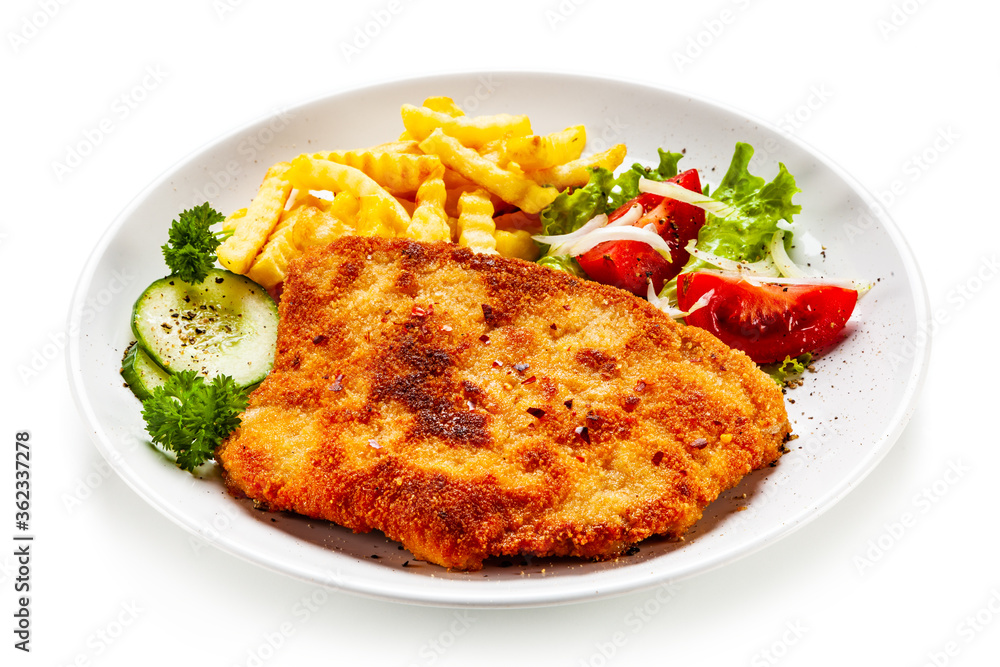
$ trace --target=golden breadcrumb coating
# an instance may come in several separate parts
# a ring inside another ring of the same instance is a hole
[[[282,296],[274,371],[252,394],[240,427],[216,451],[230,489],[269,506],[335,522],[359,532],[381,530],[421,558],[451,568],[476,571],[490,555],[613,557],[650,535],[682,535],[720,493],[779,456],[790,429],[780,389],[741,352],[732,350],[703,330],[682,325],[633,295],[518,260],[477,254],[450,244],[349,237],[293,260]]]

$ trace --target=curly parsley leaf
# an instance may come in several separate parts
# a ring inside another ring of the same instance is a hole
[[[184,210],[171,224],[168,244],[161,246],[165,261],[172,274],[189,283],[199,283],[206,278],[209,270],[214,266],[216,249],[221,244],[221,236],[211,231],[211,226],[224,220],[224,216],[212,208],[207,202],[191,209]]]
[[[797,378],[803,374],[812,360],[812,353],[805,353],[795,358],[787,356],[781,363],[764,365],[763,368],[775,381],[779,385],[783,386],[791,379]]]
[[[239,415],[247,406],[247,392],[238,387],[230,376],[217,376],[210,383],[193,371],[182,371],[170,377],[165,384],[154,389],[152,395],[144,401],[142,414],[152,441],[175,454],[177,464],[182,470],[192,471],[213,457],[216,446],[241,424]]]

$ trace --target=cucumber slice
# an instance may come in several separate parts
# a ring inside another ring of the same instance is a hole
[[[127,350],[122,361],[121,374],[135,396],[141,401],[151,396],[154,389],[166,383],[170,375],[149,358],[139,345],[133,342]]]
[[[197,284],[186,283],[173,275],[152,283],[134,304],[132,327],[139,344],[152,360],[170,373],[191,369],[210,379],[218,375],[228,375],[241,387],[248,387],[261,381],[269,373],[273,363],[277,333],[278,315],[277,306],[263,287],[245,277],[220,269],[212,269],[204,281]]]

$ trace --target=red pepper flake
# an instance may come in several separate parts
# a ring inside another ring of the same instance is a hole
[[[503,362],[499,360],[496,360],[492,362],[492,367],[495,368],[502,368],[503,366]]]
[[[513,365],[513,367],[517,372],[522,373],[529,368],[529,365],[525,363],[517,363]]]
[[[573,401],[574,400],[570,399],[566,401],[565,400],[564,405],[565,405],[567,409],[572,409],[573,405]]]
[[[546,414],[544,410],[534,407],[532,407],[525,410],[530,414],[536,418],[540,419]]]
[[[657,451],[652,458],[652,462],[654,466],[659,466],[662,461],[664,457],[664,453],[661,451]]]
[[[344,374],[337,374],[334,384],[329,387],[329,390],[336,392],[343,390],[343,386],[342,386],[341,382],[344,378]]]
[[[574,458],[582,463],[584,463],[586,462],[584,457],[580,455],[575,455]]]
[[[626,396],[623,407],[625,411],[630,413],[633,412],[641,400],[638,396]]]
[[[494,315],[492,307],[487,304],[481,304],[481,306],[484,318],[487,322],[491,321],[493,319]]]
[[[416,317],[421,318],[425,318],[433,314],[433,304],[430,304],[426,309],[418,305],[414,305],[411,310],[411,314]]]
[[[312,339],[313,344],[318,345],[326,341],[327,340],[327,336],[322,334],[319,334]]]
[[[690,446],[696,449],[702,449],[707,446],[708,442],[705,438],[698,438],[692,442]]]
[[[551,323],[549,328],[552,330],[556,330],[557,329],[557,325],[555,323]]]
[[[531,376],[525,380],[521,383],[522,385],[529,384],[536,382],[536,376]]]
[[[590,444],[591,441],[588,427],[582,426],[574,429],[575,434],[581,438],[585,443]]]
[[[636,384],[634,390],[637,393],[642,393],[645,389],[647,385],[644,381],[640,379]]]
[[[586,419],[590,426],[595,428],[599,426],[603,420],[602,416],[591,414],[586,415]]]
[[[568,311],[572,309],[571,308],[570,305],[567,304],[562,306],[564,310]]]
[[[479,337],[479,340],[485,344],[489,344],[490,340],[489,336],[485,334],[483,334],[483,335]]]

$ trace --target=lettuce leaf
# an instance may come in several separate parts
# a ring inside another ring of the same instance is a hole
[[[575,258],[569,255],[553,255],[551,256],[542,256],[536,263],[542,266],[567,273],[575,277],[581,278],[585,278],[586,275]]]
[[[628,170],[622,173],[615,181],[616,188],[610,193],[609,199],[608,210],[613,211],[640,194],[638,187],[638,182],[640,178],[644,177],[650,180],[664,181],[674,177],[678,174],[678,161],[685,156],[680,153],[673,153],[658,148],[659,164],[655,169],[636,163]]]
[[[792,176],[781,163],[777,176],[769,183],[762,178],[751,174],[747,168],[755,150],[749,144],[737,143],[732,161],[720,184],[710,196],[734,208],[736,213],[725,218],[709,214],[698,238],[698,248],[737,261],[756,262],[768,254],[768,246],[778,229],[777,223],[781,220],[792,222],[792,216],[800,212],[801,207],[791,202],[794,193],[800,192]],[[792,234],[786,231],[785,238],[786,248],[790,248]]]

